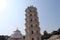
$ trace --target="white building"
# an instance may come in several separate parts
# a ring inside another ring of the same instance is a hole
[[[23,37],[21,33],[18,29],[18,27],[16,31],[14,31],[14,32],[10,37],[8,40],[23,40]]]

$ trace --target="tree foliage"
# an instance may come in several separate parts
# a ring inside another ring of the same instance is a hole
[[[42,40],[50,38],[52,35],[60,35],[60,28],[56,31],[52,31],[54,32],[49,33],[46,31],[43,32],[45,33],[41,36]]]
[[[0,36],[0,40],[5,40],[7,39],[3,36]]]
[[[10,37],[9,36],[0,35],[0,40],[6,40]]]

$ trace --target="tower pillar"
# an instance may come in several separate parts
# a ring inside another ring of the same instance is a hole
[[[26,14],[25,13],[26,19],[25,17],[26,24],[25,22],[26,30],[25,28],[26,34],[25,40],[41,40],[41,37],[39,24],[38,14],[37,9],[36,7],[31,6],[29,7],[25,10]]]

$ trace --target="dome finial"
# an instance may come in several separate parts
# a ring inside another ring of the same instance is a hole
[[[19,31],[18,26],[16,30],[17,31]]]
[[[18,26],[17,29],[18,31]]]

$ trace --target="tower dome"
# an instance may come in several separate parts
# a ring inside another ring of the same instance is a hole
[[[14,32],[11,36],[11,38],[22,38],[22,34],[21,33],[18,29],[18,27],[16,31],[14,31]]]

